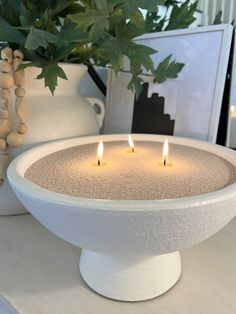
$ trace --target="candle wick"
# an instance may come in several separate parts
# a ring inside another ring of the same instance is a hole
[[[134,152],[134,147],[132,147],[132,152]]]
[[[97,161],[98,166],[102,165],[101,164],[100,160]]]
[[[164,166],[168,165],[167,164],[167,159],[165,157],[164,162]]]

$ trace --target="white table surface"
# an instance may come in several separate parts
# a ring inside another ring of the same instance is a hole
[[[82,280],[78,270],[78,263],[80,250],[58,238],[47,230],[28,214],[22,216],[0,217],[0,294],[17,309],[20,314],[141,314],[145,313],[152,314],[236,314],[236,218],[216,235],[204,242],[182,252],[182,260],[183,272],[179,282],[168,292],[162,296],[149,301],[132,303],[113,301],[100,296],[87,287]],[[8,313],[1,308],[0,314]]]

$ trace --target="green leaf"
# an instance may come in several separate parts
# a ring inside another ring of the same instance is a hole
[[[141,68],[143,65],[147,71],[153,70],[153,63],[150,57],[153,54],[157,52],[157,51],[149,47],[137,44],[133,41],[122,38],[117,38],[110,36],[105,39],[99,46],[97,52],[97,57],[107,61],[107,62],[111,64],[114,69],[116,73],[122,68],[123,64],[123,57],[126,56],[134,63]]]
[[[109,19],[110,23],[110,28],[113,29],[117,28],[118,24],[120,29],[120,26],[123,26],[124,16],[123,17],[123,12],[121,8],[118,8],[114,10],[111,14]]]
[[[93,24],[90,29],[89,40],[92,41],[97,41],[99,39],[104,37],[105,35],[105,31],[109,29],[109,21],[105,19],[99,23]]]
[[[36,29],[40,29],[49,32],[53,33],[57,32],[56,23],[56,21],[53,21],[51,17],[51,10],[47,9],[40,17],[35,20],[34,20],[33,24],[35,28]]]
[[[22,32],[13,27],[1,17],[0,18],[0,41],[5,42],[11,43],[24,44],[26,39]]]
[[[29,67],[34,66],[34,62],[26,62],[28,63],[23,63],[19,65],[17,71],[22,70],[23,70]]]
[[[1,0],[0,2],[1,6],[1,10],[0,14],[2,17],[3,18],[12,25],[15,26],[19,25],[20,7],[20,1],[16,0]]]
[[[143,80],[140,76],[140,75],[142,72],[141,65],[136,63],[134,60],[131,60],[130,64],[130,68],[132,75],[132,77],[129,83],[128,84],[128,89],[129,89],[135,93],[135,96],[137,100],[142,90],[142,86]]]
[[[80,1],[86,9],[92,9],[93,7],[93,0],[82,0]]]
[[[139,28],[143,29],[145,26],[145,21],[142,13],[140,13],[142,12],[138,10],[132,14],[130,18],[131,22],[136,26]]]
[[[152,48],[129,41],[123,41],[123,49],[124,53],[130,60],[143,66],[148,71],[152,71],[153,69],[153,63],[151,57],[149,56],[158,52]]]
[[[175,5],[174,5],[170,15],[169,22],[165,29],[165,30],[169,30],[180,29],[185,28],[192,24],[196,19],[194,16],[194,14],[197,8],[198,2],[199,1],[195,1],[195,2],[191,4],[190,0],[186,0],[181,6]]]
[[[158,26],[160,30],[161,30],[159,26],[160,22],[160,17],[157,12],[147,12],[145,20],[145,27],[146,33],[148,33],[156,31],[156,29]],[[161,18],[165,21],[165,17]]]
[[[86,30],[90,27],[90,31],[89,31],[91,39],[95,40],[102,36],[105,31],[109,29],[109,16],[108,12],[104,11],[100,11],[91,9],[87,9],[85,13],[81,14],[68,15],[67,17],[74,23],[78,24],[80,28]]]
[[[34,62],[29,62],[20,64],[17,70],[17,71],[26,69],[26,68],[34,66],[37,67],[41,67],[46,63],[42,62],[38,62],[36,61]]]
[[[156,72],[155,77],[156,81],[163,81],[167,78],[175,78],[182,65],[168,58],[166,66],[161,63],[159,69],[154,70],[151,55],[157,51],[145,46],[138,45],[133,41],[136,36],[163,29],[166,19],[158,17],[158,6],[163,5],[167,6],[174,4],[173,11],[170,18],[169,29],[182,27],[191,24],[196,6],[191,4],[189,0],[180,6],[177,0],[67,0],[55,0],[51,1],[45,0],[0,0],[0,39],[9,42],[10,46],[19,47],[24,53],[25,57],[32,61],[32,65],[43,69],[38,78],[43,78],[47,87],[53,92],[57,83],[57,76],[65,78],[64,73],[57,64],[58,61],[69,62],[87,62],[93,59],[96,64],[103,65],[111,64],[116,73],[122,69],[124,57],[130,59],[132,78],[129,87],[136,91],[137,96],[141,90],[142,79],[140,77],[144,68],[151,73]],[[148,12],[144,18],[142,9]]]
[[[177,78],[179,73],[183,69],[184,65],[183,63],[179,63],[171,60],[172,55],[170,55],[164,59],[158,66],[156,70],[153,72],[154,76],[154,78],[153,82],[156,83],[162,83],[168,79],[169,78]]]
[[[56,43],[57,39],[58,39],[56,35],[54,35],[49,32],[38,29],[37,29],[32,26],[30,29],[30,32],[28,36],[26,41],[25,48],[33,50],[37,49],[39,47],[47,48],[49,43]]]
[[[58,46],[65,46],[71,43],[79,43],[84,42],[82,43],[86,43],[90,42],[88,40],[89,35],[88,32],[87,32],[83,30],[76,24],[67,24],[69,25],[64,25],[61,29],[59,34],[58,35],[58,40],[57,42]]]
[[[22,1],[21,6],[21,11],[20,20],[21,26],[25,26],[29,27],[33,25],[36,18],[37,9],[35,6],[35,8],[30,10]]]
[[[61,17],[65,17],[67,14],[84,12],[85,10],[85,8],[80,4],[75,2],[77,1],[73,0],[70,0],[72,1],[63,1],[53,8],[51,15],[51,18],[54,18],[59,16]]]
[[[18,69],[19,70],[25,69],[25,68],[33,66],[38,67],[42,69],[41,73],[37,76],[37,79],[44,79],[45,87],[49,87],[50,90],[53,95],[56,88],[58,84],[57,83],[58,77],[62,78],[63,79],[67,79],[66,75],[61,67],[56,63],[52,63],[45,60],[41,60],[43,61],[37,61],[25,63],[20,65]]]
[[[135,95],[136,99],[138,99],[142,91],[143,87],[142,88],[143,79],[138,76],[134,75],[133,74],[132,78],[128,84],[127,88],[131,90],[131,91],[136,94]]]
[[[52,50],[52,60],[56,61],[57,62],[62,62],[65,60],[63,59],[68,59],[68,57],[74,50],[78,45],[77,44],[72,42],[73,43],[69,43],[65,46],[55,46]]]
[[[59,77],[63,79],[67,79],[66,75],[62,68],[55,63],[50,63],[43,66],[44,65],[39,66],[42,67],[42,71],[37,77],[37,79],[44,79],[45,85],[45,87],[48,87],[53,95],[56,87],[57,87],[58,83],[57,81]]]
[[[223,23],[222,18],[222,10],[219,10],[216,15],[213,22],[213,25],[222,24]]]
[[[106,0],[93,0],[95,1],[96,9],[101,12],[107,12],[108,5],[108,1]]]
[[[154,30],[155,32],[159,32],[162,31],[166,22],[166,17],[163,17],[163,18],[159,20],[157,24],[155,26]]]
[[[155,12],[158,10],[158,6],[164,4],[166,0],[125,0],[119,2],[124,2],[124,7],[126,11],[127,9],[131,12],[132,11],[134,12],[139,8],[146,10],[150,12]]]
[[[97,8],[95,9],[88,9],[83,13],[79,13],[67,16],[72,22],[78,24],[81,28],[86,29],[91,26],[93,25],[97,25],[97,27],[99,23],[103,24],[106,29],[110,28],[109,27],[109,19],[108,21],[109,15],[109,11],[106,0],[99,0],[95,1]]]
[[[74,49],[70,55],[68,59],[70,62],[83,63],[87,62],[93,55],[95,53],[96,49],[95,47],[79,47],[75,49]]]
[[[35,50],[30,50],[26,49],[22,44],[20,47],[19,45],[19,48],[22,52],[24,56],[24,60],[29,60],[35,62],[43,62],[48,61],[45,59],[47,59],[45,55],[41,51],[37,50],[33,51]]]
[[[123,48],[123,43],[115,38],[106,38],[100,46],[97,53],[99,55],[100,53],[100,57],[105,60],[109,60],[109,62],[113,68],[116,74],[117,74],[120,69],[122,68],[123,64],[124,53]]]
[[[116,32],[115,33],[117,38],[120,39],[124,38],[125,39],[130,40],[143,34],[143,29],[141,29],[137,27],[133,24],[128,22],[128,23],[123,25],[121,24],[116,28]]]
[[[122,6],[124,14],[126,19],[129,19],[131,23],[132,23],[137,27],[141,29],[145,30],[145,20],[143,14],[140,9],[146,10],[149,12],[157,12],[158,10],[158,5],[160,5],[164,4],[165,0],[137,0],[124,0],[123,6]]]
[[[132,0],[133,4],[137,6],[150,12],[156,12],[157,10],[157,6],[162,5],[164,4],[166,0]]]
[[[166,0],[164,4],[164,5],[168,7],[169,6],[177,5],[181,3],[180,1],[176,0]]]

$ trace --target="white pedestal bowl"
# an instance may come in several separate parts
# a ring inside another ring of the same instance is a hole
[[[162,294],[171,288],[177,281],[181,272],[181,265],[179,251],[202,241],[213,235],[228,223],[236,215],[236,184],[234,183],[220,190],[196,196],[167,200],[128,200],[98,200],[65,195],[49,191],[34,184],[24,177],[26,170],[38,160],[54,152],[71,147],[91,143],[95,143],[100,140],[107,141],[118,141],[127,139],[127,135],[104,135],[65,140],[47,144],[32,149],[24,153],[15,159],[8,168],[8,179],[17,196],[22,203],[44,226],[63,239],[78,246],[83,248],[80,263],[81,274],[87,284],[93,289],[100,294],[113,299],[127,301],[138,301],[152,298]],[[169,142],[202,149],[213,153],[228,161],[236,167],[236,154],[231,150],[204,142],[182,138],[168,137]],[[133,135],[134,140],[163,142],[166,137],[153,135]]]

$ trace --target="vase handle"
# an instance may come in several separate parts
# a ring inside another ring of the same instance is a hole
[[[100,99],[91,97],[86,97],[86,99],[90,102],[94,109],[97,115],[98,120],[99,124],[99,128],[101,129],[102,128],[105,115],[105,106],[103,102]]]

